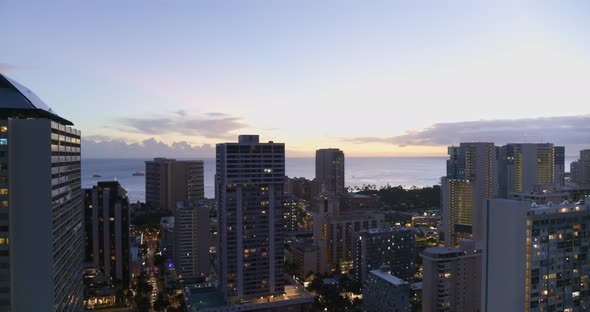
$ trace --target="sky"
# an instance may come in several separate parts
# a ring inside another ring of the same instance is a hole
[[[60,1],[0,1],[0,71],[30,88],[58,113],[83,131],[83,157],[213,157],[215,143],[237,141],[237,134],[260,134],[260,139],[286,143],[287,157],[312,156],[317,148],[338,147],[349,156],[445,156],[446,146],[466,141],[519,142],[549,142],[566,146],[567,155],[576,155],[579,150],[590,147],[590,4],[586,1],[278,1]]]

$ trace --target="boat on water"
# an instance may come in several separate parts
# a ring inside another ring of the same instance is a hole
[[[141,172],[135,172],[131,175],[136,176],[145,176],[145,173]]]
[[[102,175],[95,174],[91,176],[94,178],[100,178],[101,176]]]

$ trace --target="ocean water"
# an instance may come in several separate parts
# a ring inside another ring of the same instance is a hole
[[[446,157],[347,157],[345,161],[345,186],[359,186],[371,184],[378,187],[387,185],[408,187],[415,186],[421,187],[434,185],[440,183],[440,179],[446,172]],[[117,180],[128,191],[128,195],[131,201],[145,201],[145,176],[133,176],[133,172],[145,172],[145,159],[82,159],[82,187],[87,188],[94,186],[99,181],[108,181]],[[305,158],[286,158],[286,175],[290,177],[304,177],[312,180],[315,175],[315,159],[311,157]],[[215,158],[204,158],[205,197],[214,198]],[[568,165],[578,157],[566,157],[566,171],[570,170]],[[96,173],[100,178],[92,177]]]

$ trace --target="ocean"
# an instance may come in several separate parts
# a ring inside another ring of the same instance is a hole
[[[351,187],[371,184],[379,187],[387,185],[396,186],[400,185],[407,187],[415,186],[420,187],[436,185],[440,183],[440,179],[446,172],[446,157],[347,157],[345,161],[345,185]],[[82,188],[89,188],[93,186],[99,181],[110,181],[117,180],[127,191],[131,202],[145,201],[145,176],[133,176],[133,172],[145,172],[145,159],[82,159]],[[315,175],[315,158],[311,157],[303,158],[286,158],[286,176],[293,177],[304,177],[312,180]],[[210,198],[214,197],[215,158],[204,158],[205,197]],[[566,171],[569,171],[569,164],[578,157],[566,157],[565,162]],[[102,177],[92,177],[98,174]]]

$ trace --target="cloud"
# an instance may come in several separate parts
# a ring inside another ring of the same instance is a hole
[[[552,117],[517,119],[469,121],[448,123],[437,123],[425,129],[409,131],[401,135],[389,137],[361,137],[345,138],[341,140],[360,144],[369,143],[390,143],[401,147],[408,146],[435,146],[456,144],[460,142],[477,141],[487,141],[502,144],[514,142],[550,142],[560,145],[569,145],[590,144],[590,115]]]
[[[152,138],[143,141],[139,143],[130,143],[120,140],[99,140],[95,137],[83,137],[82,142],[82,158],[142,158],[165,157],[192,158],[210,158],[215,157],[214,147],[208,144],[199,145],[192,145],[185,141],[175,142],[168,144]]]
[[[17,67],[13,65],[5,63],[0,63],[0,72],[4,72],[4,73],[12,71],[13,71],[18,68]]]
[[[121,123],[125,126],[122,130],[126,132],[138,133],[150,135],[181,134],[187,136],[202,137],[214,139],[227,139],[235,137],[232,131],[248,127],[248,125],[241,122],[240,118],[220,113],[210,113],[203,117],[199,117],[189,116],[184,110],[180,110],[171,115],[165,115],[152,117],[138,118],[124,118],[120,119]]]

